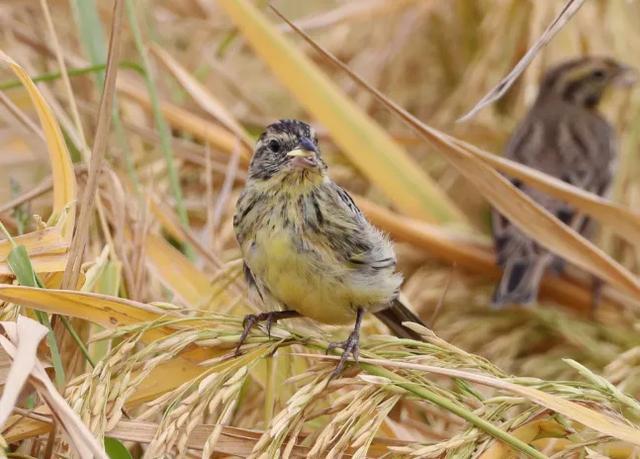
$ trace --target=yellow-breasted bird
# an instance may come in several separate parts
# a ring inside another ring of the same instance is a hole
[[[636,72],[610,58],[593,56],[574,59],[553,67],[544,75],[536,101],[507,144],[505,156],[598,195],[605,195],[610,187],[614,171],[616,155],[615,131],[596,109],[605,90],[611,85],[630,85],[636,80]],[[536,301],[541,278],[548,269],[559,273],[563,268],[563,260],[542,247],[526,236],[503,216],[494,210],[492,217],[493,231],[498,263],[504,271],[493,297],[494,306],[510,304],[529,304]],[[593,227],[588,217],[576,213],[574,208],[517,180],[512,180],[513,184],[562,221],[589,238]]]
[[[244,261],[244,271],[247,282],[259,295],[267,312],[246,317],[237,352],[253,326],[264,320],[268,331],[272,323],[280,319],[302,316],[327,324],[344,324],[355,322],[353,330],[346,341],[330,345],[344,350],[335,374],[341,371],[350,353],[358,359],[359,332],[364,312],[374,312],[397,336],[420,339],[418,334],[402,325],[403,321],[422,322],[397,299],[402,278],[396,271],[396,258],[392,245],[386,237],[368,222],[347,192],[331,180],[327,173],[327,166],[321,157],[316,134],[311,126],[298,120],[281,120],[268,126],[257,142],[249,170],[246,186],[238,201],[233,223]]]

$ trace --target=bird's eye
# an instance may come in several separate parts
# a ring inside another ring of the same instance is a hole
[[[275,140],[271,140],[268,144],[268,148],[273,152],[275,153],[279,152],[280,148],[280,144],[279,142]]]
[[[606,75],[604,71],[600,69],[597,69],[592,72],[592,77],[597,80],[601,80],[605,78]]]

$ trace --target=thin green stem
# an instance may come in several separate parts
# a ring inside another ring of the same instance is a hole
[[[68,69],[68,74],[70,77],[81,76],[102,71],[106,68],[106,64],[97,64],[84,67]],[[32,77],[32,81],[37,82],[45,82],[56,81],[62,77],[62,73],[58,71],[53,72],[48,72]],[[12,79],[1,83],[0,84],[0,89],[1,91],[22,87],[21,81],[16,79]],[[121,62],[119,65],[120,68],[124,68],[135,71],[143,75],[145,70],[138,64],[130,62]]]
[[[47,334],[46,339],[51,352],[52,363],[54,370],[54,375],[57,388],[60,390],[64,387],[66,377],[61,357],[52,326],[48,315],[44,312],[38,310],[34,310],[35,315],[39,322],[46,327],[49,331]]]
[[[360,367],[368,373],[388,379],[395,385],[452,413],[460,417],[476,427],[508,445],[532,458],[541,459],[546,459],[546,456],[531,446],[497,427],[485,420],[448,399],[402,377],[395,373],[384,368],[369,364],[360,363]]]
[[[159,133],[161,150],[165,159],[170,187],[176,203],[176,210],[181,224],[187,229],[189,228],[188,217],[180,185],[173,152],[171,144],[171,135],[167,124],[161,110],[156,86],[151,74],[151,65],[147,50],[143,41],[136,14],[134,2],[131,0],[126,0],[126,6],[129,22],[133,35],[136,48],[141,58],[144,71],[145,82],[150,99],[155,123]],[[188,254],[192,253],[185,242],[185,248]]]
[[[78,346],[80,350],[89,364],[90,364],[92,368],[95,367],[95,363],[92,359],[88,350],[75,329],[67,317],[61,315],[60,318],[63,324]]]

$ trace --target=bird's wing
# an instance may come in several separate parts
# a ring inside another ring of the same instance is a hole
[[[382,269],[393,268],[396,264],[396,259],[392,248],[386,237],[369,223],[347,191],[336,184],[331,182],[330,186],[332,191],[331,195],[335,196],[334,219],[332,223],[341,227],[336,231],[343,235],[334,241],[334,248],[350,263],[357,267],[364,267],[377,270]]]
[[[254,276],[249,267],[246,263],[243,263],[243,271],[246,282],[250,289],[256,292],[260,298],[263,303],[264,301],[264,297],[257,282],[256,281]]]
[[[616,154],[615,137],[608,122],[596,114],[575,113],[571,110],[562,115],[543,113],[538,113],[534,111],[517,130],[507,146],[505,156],[560,179],[575,186],[600,195],[606,194],[612,180],[614,161]],[[565,203],[524,184],[518,180],[512,180],[513,184],[566,224],[578,229],[582,226],[573,208]],[[511,231],[509,223],[494,214],[494,234],[498,240],[504,233]]]
[[[340,200],[343,204],[355,217],[360,218],[364,218],[362,213],[352,198],[348,193],[348,192],[333,182],[333,187],[334,187]]]

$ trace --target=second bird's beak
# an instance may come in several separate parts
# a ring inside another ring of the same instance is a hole
[[[620,66],[618,70],[613,78],[613,84],[617,86],[624,87],[628,87],[632,86],[638,82],[639,76],[638,71],[632,67],[626,66]]]
[[[287,153],[287,156],[291,158],[291,164],[296,167],[303,168],[310,168],[317,167],[318,163],[317,158],[318,151],[316,145],[309,139],[303,138],[295,149]]]

